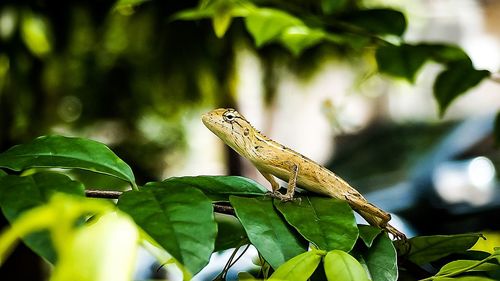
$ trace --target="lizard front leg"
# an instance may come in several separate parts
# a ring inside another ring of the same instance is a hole
[[[288,185],[287,187],[287,191],[283,198],[280,200],[285,201],[289,201],[293,200],[293,198],[295,191],[299,169],[298,165],[296,164],[292,164],[291,167],[291,174],[289,177]]]

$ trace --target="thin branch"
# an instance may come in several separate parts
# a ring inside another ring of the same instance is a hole
[[[86,197],[94,198],[113,199],[118,199],[119,197],[123,192],[119,191],[102,190],[88,189],[89,190],[85,190],[85,193]],[[214,210],[215,212],[224,214],[233,215],[234,217],[235,213],[233,207],[219,203],[215,203],[213,204]]]

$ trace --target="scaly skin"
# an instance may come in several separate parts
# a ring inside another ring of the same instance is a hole
[[[349,205],[371,224],[385,230],[390,233],[397,239],[406,239],[405,235],[389,224],[390,215],[367,201],[359,192],[331,171],[308,158],[268,138],[255,129],[243,116],[233,109],[219,108],[202,115],[203,124],[228,145],[241,155],[252,162],[253,164],[271,184],[273,192],[273,196],[285,201],[293,200],[295,186],[298,185],[309,191],[347,201]],[[273,176],[288,182],[287,192],[284,196],[278,191],[279,187]]]

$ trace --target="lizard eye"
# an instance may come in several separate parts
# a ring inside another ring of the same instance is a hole
[[[234,112],[228,111],[224,113],[223,117],[225,121],[230,122],[234,121],[235,117],[236,119],[236,114]]]

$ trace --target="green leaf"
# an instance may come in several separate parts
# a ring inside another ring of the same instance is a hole
[[[280,38],[280,42],[296,56],[300,55],[304,50],[315,45],[324,39],[325,39],[326,35],[322,30],[318,29],[312,29],[304,25],[305,26],[292,26],[285,29],[281,34]]]
[[[293,232],[274,209],[272,199],[267,197],[257,198],[247,198],[234,196],[230,196],[230,201],[236,212],[236,214],[245,229],[249,239],[268,263],[275,269],[291,258],[306,251],[306,247],[298,235]]]
[[[370,248],[357,249],[353,254],[360,260],[364,261],[370,273],[370,275],[373,281],[395,281],[398,277],[397,258],[397,254],[393,244],[387,234],[384,234],[377,237],[372,244]]]
[[[128,165],[114,154],[108,147],[101,143],[88,139],[68,137],[53,135],[55,136],[44,136],[37,138],[30,142],[15,146],[0,154],[0,166],[14,170],[19,171],[37,167],[50,168],[71,168],[87,170],[116,177],[129,182],[135,186],[135,179],[132,171]]]
[[[328,252],[324,260],[324,267],[327,277],[329,281],[337,280],[348,281],[368,281],[369,279],[366,272],[360,263],[353,257],[347,253],[343,251],[339,250],[335,250]]]
[[[215,213],[215,219],[217,223],[217,227],[218,231],[217,236],[215,243],[215,247],[214,251],[220,251],[228,249],[237,247],[241,242],[247,239],[245,231],[238,219],[231,215]]]
[[[481,236],[480,234],[461,234],[457,235],[447,235],[425,236],[419,236],[410,239],[411,248],[407,258],[414,263],[420,265],[437,260],[452,253],[457,253],[465,251],[473,246]]]
[[[441,72],[436,79],[433,88],[435,98],[438,102],[440,115],[443,116],[445,111],[454,99],[479,83],[485,78],[490,76],[490,72],[486,70],[475,70],[470,60],[461,60],[453,62],[448,65],[447,69]]]
[[[328,15],[332,14],[337,13],[344,10],[349,3],[351,1],[345,0],[321,0],[321,6],[323,13]]]
[[[251,12],[245,19],[245,24],[247,29],[254,39],[257,47],[259,47],[274,40],[278,39],[283,32],[289,27],[296,26],[304,26],[304,23],[299,19],[281,10],[268,8],[259,8]]]
[[[11,175],[0,177],[0,205],[5,216],[10,223],[13,223],[22,213],[38,206],[46,204],[54,193],[63,193],[84,196],[84,188],[82,184],[72,180],[68,177],[64,175],[55,173],[38,173],[33,175],[22,177]],[[49,233],[45,231],[34,233],[23,238],[24,243],[36,253],[54,264],[56,260],[56,255]]]
[[[129,8],[134,7],[146,2],[151,1],[149,0],[119,0],[115,3],[114,8],[114,9],[118,9]]]
[[[178,261],[186,267],[194,275],[206,265],[214,248],[214,243],[216,238],[217,228],[214,218],[211,200],[204,195],[200,190],[193,188],[174,188],[165,187],[163,183],[149,183],[138,191],[129,191],[122,194],[118,201],[118,207],[132,217],[137,224]]]
[[[466,271],[477,271],[489,271],[498,270],[500,269],[500,265],[491,263],[481,263],[481,261],[473,260],[457,260],[449,263],[443,266],[436,275],[445,275],[456,272],[460,270],[474,266],[474,267]]]
[[[460,277],[452,277],[454,278],[448,277],[438,277],[432,280],[435,281],[495,281],[495,279],[487,278],[488,277],[474,276],[462,276]]]
[[[415,80],[416,74],[429,57],[428,49],[403,43],[401,46],[389,45],[379,47],[376,51],[375,55],[380,72],[397,77],[403,78],[414,84]]]
[[[368,225],[358,225],[359,231],[359,236],[363,241],[367,247],[371,247],[371,246],[373,242],[378,236],[382,231],[380,228]]]
[[[301,254],[291,259],[282,265],[271,275],[270,279],[283,280],[306,281],[313,273],[319,264],[325,251],[312,250]]]
[[[200,189],[208,196],[214,200],[219,201],[229,201],[229,195],[249,196],[262,195],[268,192],[266,188],[252,180],[244,177],[234,176],[187,176],[185,177],[174,177],[164,180],[163,183],[171,186],[171,188],[175,188],[178,186],[185,186],[194,187]]]
[[[402,12],[390,9],[370,9],[366,10],[360,10],[344,15],[340,19],[350,25],[352,25],[361,28],[369,32],[384,35],[390,34],[391,35],[401,36],[406,29],[406,18]]]
[[[329,251],[336,250],[350,251],[354,245],[358,237],[358,230],[353,212],[349,205],[344,201],[331,198],[317,197],[301,197],[301,201],[287,202],[275,201],[275,205],[285,218],[301,235],[320,249]]]
[[[4,171],[0,169],[0,177],[7,175],[8,174]]]

